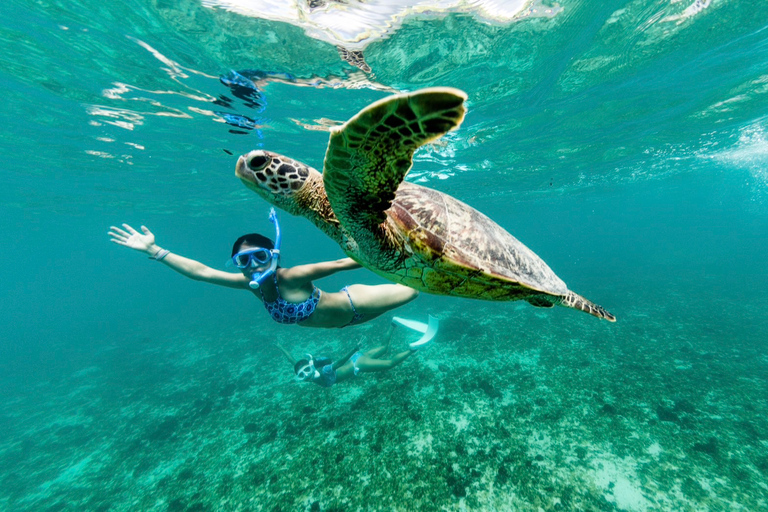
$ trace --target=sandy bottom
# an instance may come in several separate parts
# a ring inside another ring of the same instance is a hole
[[[436,342],[389,373],[364,375],[330,389],[294,382],[291,368],[271,343],[279,341],[299,356],[305,352],[339,356],[360,340],[367,349],[381,343],[389,323],[385,317],[353,329],[329,331],[271,326],[233,327],[211,333],[171,325],[161,339],[135,332],[92,355],[88,363],[52,378],[33,381],[3,400],[0,422],[5,433],[0,444],[0,510],[210,511],[497,510],[754,511],[768,509],[768,358],[764,347],[694,313],[686,323],[671,323],[665,311],[628,312],[615,326],[569,310],[536,310],[526,305],[426,300],[420,306],[397,314],[419,320],[428,311],[443,319]],[[403,349],[414,336],[399,330],[392,340],[392,351]]]

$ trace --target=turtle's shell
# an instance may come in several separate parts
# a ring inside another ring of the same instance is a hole
[[[522,299],[541,292],[558,296],[564,295],[568,290],[566,285],[547,265],[541,258],[487,216],[450,196],[435,190],[404,182],[398,189],[391,207],[387,212],[386,229],[392,241],[390,246],[397,247],[399,251],[384,253],[380,265],[382,269],[397,276],[399,282],[426,292],[491,300],[509,300]]]
[[[497,300],[515,300],[538,292],[560,296],[567,291],[567,287],[540,258],[492,220],[473,208],[441,192],[402,181],[412,164],[413,153],[420,146],[459,126],[465,114],[463,92],[448,88],[435,88],[388,97],[370,105],[342,126],[332,132],[325,160],[323,182],[333,211],[354,241],[348,253],[369,268],[390,279],[430,293]]]

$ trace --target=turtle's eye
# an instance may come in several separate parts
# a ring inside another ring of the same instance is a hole
[[[255,156],[248,161],[248,165],[250,169],[255,170],[260,170],[267,166],[268,160],[266,157],[259,155],[260,156]]]

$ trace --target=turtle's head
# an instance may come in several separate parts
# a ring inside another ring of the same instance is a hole
[[[304,164],[278,154],[262,150],[255,150],[239,157],[236,167],[236,176],[250,189],[258,194],[270,203],[294,215],[302,213],[297,201],[297,194],[305,185],[313,173],[321,176],[317,171]]]
[[[334,213],[325,191],[322,174],[309,166],[275,153],[261,150],[255,150],[239,157],[236,167],[236,176],[248,187],[270,203],[293,215],[304,216],[339,243],[342,236],[339,222]]]

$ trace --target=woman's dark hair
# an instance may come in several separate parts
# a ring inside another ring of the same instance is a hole
[[[240,248],[244,243],[253,247],[262,247],[270,250],[274,248],[274,243],[268,238],[262,235],[255,233],[247,234],[240,237],[236,240],[233,246],[231,256],[233,256],[238,253]]]
[[[301,359],[296,362],[294,366],[294,373],[297,374],[299,370],[308,364],[310,362],[306,359]]]

